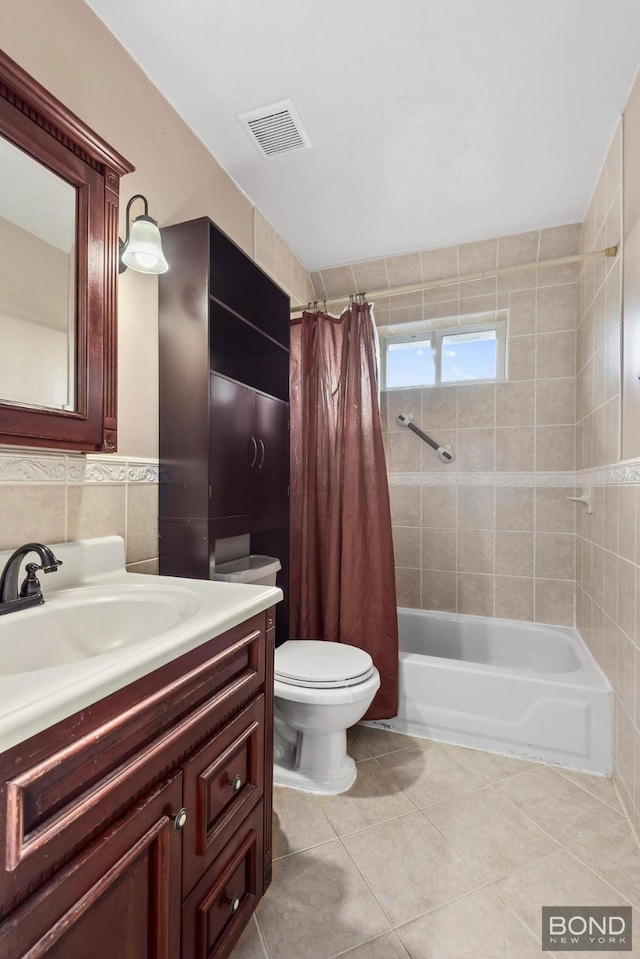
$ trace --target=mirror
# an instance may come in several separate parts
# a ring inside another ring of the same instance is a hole
[[[6,140],[0,139],[0,261],[3,265],[0,293],[0,397],[4,402],[62,410],[73,410],[75,406],[75,312],[76,190],[40,163]]]
[[[0,52],[0,291],[0,443],[90,451],[116,451],[116,289],[118,254],[118,205],[119,177],[134,168],[8,57]]]

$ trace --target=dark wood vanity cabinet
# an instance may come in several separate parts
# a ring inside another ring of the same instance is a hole
[[[87,959],[226,959],[271,879],[271,773],[273,686],[274,611],[269,609],[0,756],[2,837],[0,852],[0,959]]]
[[[284,566],[277,583],[287,592],[288,575],[289,477],[289,297],[209,219],[202,218],[162,229],[163,247],[172,268],[159,278],[160,494],[159,503],[160,573],[208,579],[216,566],[216,542],[236,536],[250,536],[250,551],[274,554]],[[289,637],[285,604],[278,609],[278,641]]]

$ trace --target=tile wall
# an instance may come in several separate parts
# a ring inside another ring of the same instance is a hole
[[[573,493],[575,460],[576,266],[571,264],[444,286],[416,294],[376,298],[374,313],[379,326],[423,320],[442,327],[465,322],[471,315],[508,310],[507,379],[506,383],[383,392],[381,402],[391,496],[399,605],[567,625],[574,624],[574,506],[565,498]],[[311,275],[318,298],[421,282],[575,254],[581,225],[572,225],[329,269]],[[444,445],[451,442],[456,452],[455,464],[442,465],[432,450],[396,422],[398,413],[414,413],[414,422]]]
[[[582,489],[593,490],[593,514],[580,510],[577,517],[576,562],[576,618],[578,628],[611,683],[615,694],[615,715],[614,776],[630,819],[634,822],[636,833],[640,834],[640,605],[636,600],[640,595],[640,462],[620,463],[620,355],[622,255],[610,260],[589,261],[580,272],[578,280],[577,381],[577,481]],[[617,129],[585,220],[579,247],[585,251],[621,244],[622,167],[621,128]]]

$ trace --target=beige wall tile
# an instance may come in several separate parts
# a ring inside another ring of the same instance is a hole
[[[461,487],[457,488],[457,528],[493,530],[495,521],[494,492],[493,487]]]
[[[532,577],[534,573],[534,536],[533,532],[513,531],[496,531],[495,538],[495,572],[501,576],[512,577]]]
[[[356,286],[355,280],[351,266],[343,266],[326,269],[321,271],[322,279],[324,285],[326,297],[330,298],[359,292]]]
[[[531,427],[503,427],[496,429],[496,454],[495,465],[496,471],[532,471],[534,467],[534,448],[535,430]]]
[[[422,597],[421,604],[423,609],[453,612],[457,610],[456,595],[456,572],[426,570],[422,570]]]
[[[420,568],[421,564],[421,533],[420,529],[413,527],[409,527],[393,526],[393,540],[395,563],[398,567]]]
[[[35,541],[48,545],[65,540],[65,487],[61,484],[33,484],[22,483],[13,485],[0,485],[0,513],[2,520],[0,527],[0,549],[14,549],[24,544]]]
[[[428,251],[424,251],[420,254],[423,278],[425,282],[435,279],[442,279],[459,275],[458,260],[458,247],[455,246]]]
[[[497,239],[490,239],[466,244],[459,246],[459,256],[460,274],[473,273],[496,269],[497,263]]]
[[[388,434],[388,452],[387,467],[390,472],[421,472],[421,444],[413,434],[407,431],[402,433],[396,432]]]
[[[445,487],[427,486],[422,489],[422,522],[424,527],[436,527],[453,528],[456,523],[456,489],[451,487]]]
[[[534,578],[511,576],[495,576],[495,615],[500,618],[520,620],[532,622],[534,618]]]
[[[254,209],[255,231],[255,256],[257,261],[271,274],[275,276],[275,244],[276,232],[268,221],[257,208]]]
[[[492,384],[478,384],[474,385],[462,386],[457,387],[457,424],[459,429],[468,428],[493,427],[495,419],[496,385]]]
[[[157,558],[154,559],[151,559],[140,562],[128,564],[126,566],[127,572],[149,575],[159,575],[159,562]]]
[[[532,232],[500,237],[498,239],[498,267],[500,268],[532,262],[536,262],[538,258],[539,232]]]
[[[569,533],[574,531],[574,519],[576,510],[583,508],[575,505],[566,497],[574,494],[574,490],[569,488],[542,488],[537,489],[535,495],[535,527],[538,532],[550,532]]]
[[[573,424],[575,419],[576,381],[574,376],[569,378],[547,379],[538,379],[536,386],[536,423],[540,425]]]
[[[358,292],[368,292],[378,290],[383,290],[393,285],[389,281],[384,259],[376,259],[353,264],[353,271],[356,285]]]
[[[422,532],[422,565],[424,569],[447,571],[454,571],[456,567],[456,529],[424,528]]]
[[[389,488],[392,523],[399,526],[422,526],[422,492],[420,487],[389,484]]]
[[[397,419],[399,414],[413,414],[415,426],[422,427],[422,390],[416,389],[388,390],[381,394],[385,399],[386,403],[388,420],[386,428],[391,432],[396,431],[406,434],[406,427],[399,423]]]
[[[566,331],[555,333],[541,333],[536,336],[536,367],[538,377],[550,378],[555,377],[570,377],[575,375],[576,357],[576,340],[574,331]]]
[[[546,533],[536,533],[535,540],[535,575],[539,578],[554,580],[574,580],[574,555],[575,547],[573,534],[565,533]]]
[[[390,287],[403,286],[414,283],[419,284],[422,282],[422,271],[420,253],[409,253],[407,254],[385,258],[386,270]]]
[[[420,608],[421,600],[421,573],[419,569],[411,569],[396,567],[395,571],[396,587],[396,599],[399,607],[414,608]]]
[[[536,337],[532,335],[510,336],[507,345],[507,362],[508,380],[530,380],[535,378],[535,347]]]
[[[67,539],[74,540],[111,535],[125,536],[126,489],[124,485],[86,485],[69,485],[67,495]]]
[[[457,417],[457,387],[444,387],[443,388],[423,390],[423,426],[425,430],[442,428],[447,429],[456,427]]]
[[[573,469],[575,460],[575,426],[547,426],[536,429],[536,470],[545,471],[560,471]]]
[[[491,429],[458,429],[457,434],[456,463],[458,471],[478,472],[493,471],[495,459],[495,431]]]
[[[510,336],[536,333],[536,289],[521,291],[514,291],[509,294],[509,314],[508,327]]]
[[[545,260],[574,255],[578,250],[578,246],[582,224],[576,223],[540,230],[539,260]]]
[[[539,289],[537,295],[537,333],[572,330],[576,328],[577,318],[577,293],[575,284],[571,283],[564,285],[556,286]]]
[[[574,624],[574,584],[570,582],[540,579],[535,580],[535,622],[544,623],[569,626]]]
[[[489,530],[477,530],[459,529],[457,533],[457,568],[458,572],[489,573],[494,573],[494,532]]]
[[[159,552],[158,541],[158,486],[154,484],[128,484],[127,489],[126,537],[126,555],[127,563],[134,563],[157,557]]]
[[[514,530],[529,531],[534,529],[534,490],[529,488],[499,488],[495,490],[496,513],[496,530]]]
[[[467,614],[492,617],[494,613],[494,576],[474,573],[459,573],[457,578],[458,600],[458,612]]]

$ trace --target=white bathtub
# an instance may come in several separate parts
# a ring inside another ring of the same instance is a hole
[[[428,738],[607,775],[611,774],[612,744],[612,689],[575,629],[401,608],[398,612],[400,639],[400,701],[398,718],[376,725]]]

